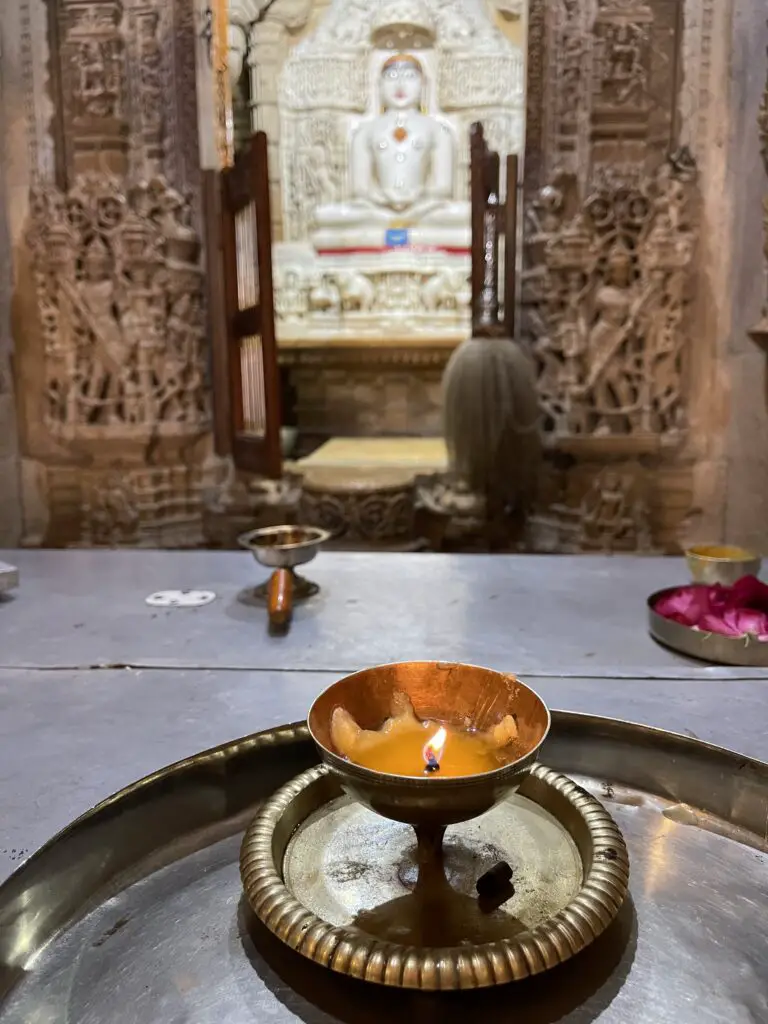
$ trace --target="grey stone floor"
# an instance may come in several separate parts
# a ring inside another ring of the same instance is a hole
[[[689,734],[761,758],[768,757],[768,672],[707,667],[659,648],[646,633],[645,600],[653,590],[681,581],[681,563],[673,560],[606,558],[528,558],[471,556],[322,554],[309,569],[324,593],[300,610],[287,638],[267,637],[263,611],[240,603],[238,594],[265,576],[246,553],[0,552],[0,558],[20,567],[20,587],[0,602],[0,876],[5,876],[30,852],[87,808],[135,779],[200,750],[287,721],[302,719],[315,694],[341,674],[373,663],[414,658],[461,660],[516,672],[532,684],[552,707],[625,719]],[[143,601],[157,589],[207,587],[218,594],[215,603],[197,610],[157,611]]]

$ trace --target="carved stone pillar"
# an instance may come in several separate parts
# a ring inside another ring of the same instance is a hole
[[[229,47],[228,62],[230,78],[230,92],[232,99],[232,112],[234,127],[235,151],[239,148],[251,133],[249,96],[250,88],[246,94],[244,78],[245,63],[249,47],[250,26],[257,21],[263,4],[253,0],[230,0],[228,15],[228,39]],[[248,80],[251,73],[247,72]]]
[[[540,364],[539,383],[548,413],[547,433],[555,453],[542,514],[566,536],[583,509],[575,483],[588,463],[595,471],[593,493],[618,494],[620,482],[627,507],[635,501],[621,459],[632,458],[634,476],[651,484],[647,498],[654,544],[668,548],[693,537],[716,538],[727,535],[734,450],[732,424],[750,417],[756,427],[763,414],[754,364],[743,379],[736,331],[754,290],[754,261],[754,218],[745,217],[746,180],[731,180],[731,168],[753,168],[756,144],[743,122],[742,110],[757,112],[748,70],[754,68],[765,27],[757,25],[759,0],[737,5],[729,0],[599,0],[556,4],[530,0],[526,169],[526,264],[523,289],[524,323]],[[612,527],[606,504],[597,517]],[[734,403],[736,389],[746,398]]]
[[[760,272],[761,263],[768,270],[768,198],[764,170],[768,171],[768,77],[766,9],[761,0],[748,0],[734,12],[733,53],[739,55],[734,70],[730,136],[733,149],[729,162],[729,180],[725,190],[733,195],[733,242],[730,274],[732,327],[728,348],[730,375],[730,420],[727,433],[728,487],[725,526],[726,534],[736,542],[768,552],[768,339],[768,299],[765,274]]]
[[[278,241],[282,236],[280,181],[280,129],[277,104],[280,72],[289,51],[293,36],[304,27],[312,9],[312,0],[276,0],[269,8],[264,20],[253,25],[250,34],[247,62],[250,73],[251,123],[253,131],[261,130],[267,133],[269,141],[271,203],[273,214],[273,238]]]
[[[10,321],[13,272],[8,220],[5,201],[7,184],[6,177],[6,160],[0,160],[0,547],[13,547],[18,544],[21,533],[21,512],[20,471],[13,377],[11,371],[11,358],[13,346]],[[7,139],[6,83],[3,79],[4,64],[0,64],[0,138]]]
[[[282,238],[282,226],[280,184],[280,137],[277,101],[278,75],[287,51],[287,37],[285,27],[278,23],[270,21],[255,25],[251,31],[248,59],[251,87],[251,127],[253,131],[264,130],[269,138],[269,172],[273,229],[273,237],[276,241]]]
[[[768,173],[768,68],[766,74],[766,82],[758,118],[759,134],[761,151],[766,173]],[[768,295],[761,319],[749,332],[753,340],[768,354]],[[766,283],[768,287],[768,194],[763,201],[764,258],[765,257]]]
[[[279,74],[288,51],[288,38],[285,26],[276,21],[268,20],[253,26],[251,30],[248,58],[248,66],[250,71],[251,87],[252,127],[254,131],[261,130],[267,132],[270,140],[270,154],[279,152],[279,126],[277,102]]]
[[[20,106],[10,109],[4,144],[8,216],[14,265],[14,341],[24,509],[23,543],[53,545],[195,546],[202,542],[201,494],[207,483],[206,453],[210,428],[203,279],[199,231],[199,165],[195,79],[195,31],[192,0],[24,0],[0,8],[4,68]],[[0,424],[0,464],[7,435]],[[0,497],[6,492],[0,466]]]

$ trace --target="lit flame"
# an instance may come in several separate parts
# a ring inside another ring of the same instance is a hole
[[[442,757],[447,737],[447,732],[445,728],[441,726],[426,744],[423,751],[423,756],[426,763],[439,763]]]

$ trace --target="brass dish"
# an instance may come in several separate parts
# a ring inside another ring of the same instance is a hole
[[[477,817],[517,788],[527,775],[550,728],[550,713],[543,700],[529,687],[512,675],[470,665],[434,662],[404,662],[365,669],[337,681],[320,694],[308,712],[308,726],[323,761],[339,778],[341,787],[376,812],[388,818],[420,826],[444,826]],[[330,735],[331,716],[336,706],[345,708],[362,728],[379,729],[390,713],[392,694],[397,691],[407,694],[419,719],[443,721],[459,727],[487,730],[509,713],[516,717],[519,734],[515,759],[493,771],[465,777],[408,777],[379,772],[350,762],[335,751]]]
[[[761,557],[754,553],[743,548],[731,545],[700,544],[687,549],[685,553],[688,566],[694,582],[706,584],[719,584],[730,586],[746,575],[758,575],[762,562]]]
[[[629,863],[626,845],[618,827],[599,802],[565,776],[535,764],[517,792],[472,826],[482,842],[473,842],[458,828],[458,866],[469,864],[479,875],[485,868],[481,856],[509,859],[520,896],[489,915],[468,894],[453,887],[450,869],[419,901],[421,871],[398,845],[412,834],[407,826],[383,820],[344,794],[338,778],[325,766],[312,767],[283,787],[269,800],[247,830],[241,847],[240,868],[244,891],[254,913],[274,935],[303,956],[338,973],[386,986],[428,990],[475,989],[519,980],[551,969],[589,946],[615,919],[628,892]],[[424,912],[437,914],[431,932],[452,941],[452,946],[418,940]],[[351,883],[357,907],[337,906],[325,889]],[[375,881],[393,843],[396,850],[387,884]],[[408,865],[418,875],[413,893],[409,893]],[[315,912],[312,905],[330,907],[326,917]],[[375,876],[368,888],[360,881],[367,872]],[[404,941],[391,941],[392,934],[401,934]],[[497,848],[488,840],[501,835]],[[445,864],[450,868],[450,843]]]
[[[648,621],[650,635],[661,644],[681,654],[707,662],[732,666],[761,668],[768,667],[768,642],[761,641],[754,637],[734,638],[694,629],[662,616],[655,611],[655,605],[663,597],[680,588],[674,587],[655,592],[648,599]]]

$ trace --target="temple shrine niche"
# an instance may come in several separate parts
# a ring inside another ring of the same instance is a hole
[[[282,344],[462,340],[469,326],[469,268],[468,138],[470,122],[482,117],[491,144],[502,153],[521,152],[524,138],[524,56],[493,23],[488,6],[480,0],[378,0],[335,0],[314,31],[293,49],[280,75],[279,94],[282,240],[275,244],[275,277],[278,335]]]

